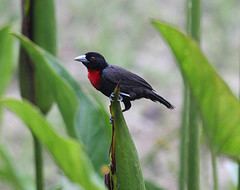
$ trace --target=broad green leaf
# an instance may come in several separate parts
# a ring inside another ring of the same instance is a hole
[[[76,129],[78,138],[82,140],[86,148],[86,150],[90,157],[93,163],[96,170],[100,172],[103,165],[109,164],[109,159],[108,155],[111,139],[111,130],[109,122],[109,117],[106,112],[104,108],[99,105],[94,104],[88,99],[83,96],[80,99],[80,106],[76,116]]]
[[[26,101],[20,101],[12,99],[7,99],[0,101],[0,104],[7,108],[16,114],[26,125],[33,133],[38,139],[48,150],[57,164],[62,170],[67,177],[73,182],[78,184],[86,190],[91,189],[101,190],[105,189],[103,184],[98,177],[94,171],[90,161],[83,148],[81,144],[77,143],[75,140],[68,138],[64,138],[58,135],[47,121],[37,109]]]
[[[7,26],[0,29],[0,96],[2,95],[7,86],[9,81],[10,81],[12,74],[14,64],[13,41],[13,37],[9,34],[10,30],[10,28],[11,27]]]
[[[240,103],[226,84],[210,64],[195,41],[185,35],[173,27],[163,22],[157,20],[153,20],[152,24],[160,33],[166,42],[167,42],[176,58],[180,70],[184,79],[188,84],[193,95],[197,105],[199,108],[204,124],[204,128],[209,142],[213,149],[217,153],[222,153],[226,155],[239,160],[240,158]]]
[[[108,152],[110,144],[111,130],[109,121],[109,117],[105,109],[100,103],[94,102],[90,99],[89,95],[84,94],[79,85],[59,63],[59,61],[51,55],[46,52],[43,52],[48,61],[48,63],[55,72],[70,85],[74,92],[77,96],[80,103],[80,106],[79,106],[75,116],[75,120],[74,124],[78,139],[79,139],[84,143],[86,150],[90,157],[94,165],[95,168],[99,173],[102,166],[109,163],[108,156]],[[64,108],[68,113],[68,109],[66,107],[62,107]]]
[[[16,35],[20,40],[21,44],[25,49],[30,57],[33,61],[33,63],[37,72],[42,74],[42,80],[45,82],[42,82],[47,90],[51,95],[57,103],[60,110],[62,114],[64,120],[67,126],[67,131],[70,136],[75,137],[76,137],[75,129],[74,128],[74,124],[75,112],[77,111],[78,107],[78,100],[73,90],[66,81],[62,80],[60,76],[53,70],[52,71],[51,66],[49,63],[47,59],[44,55],[43,50],[38,46],[33,43],[25,37],[24,36]]]
[[[34,44],[26,38],[20,35],[16,35],[20,40],[23,46],[34,61],[36,68],[39,72],[44,74],[44,80],[46,80],[45,86],[51,89],[51,93],[53,94],[53,97],[57,103],[67,127],[68,134],[73,137],[77,137],[83,142],[87,152],[93,162],[95,168],[99,171],[102,165],[108,163],[108,150],[110,145],[111,129],[109,123],[108,115],[102,105],[96,104],[98,103],[92,101],[88,96],[83,93],[80,87],[77,83],[65,69],[61,65],[57,59],[45,51]]]
[[[3,146],[0,146],[0,181],[4,181],[10,184],[14,189],[21,190],[32,190],[33,188],[33,184],[30,184],[20,173],[16,168],[13,162],[10,157],[10,156],[6,150]]]
[[[111,158],[111,170],[110,177],[114,185],[113,189],[122,190],[145,190],[145,186],[136,149],[136,148],[130,134],[121,110],[120,103],[117,99],[118,99],[119,95],[119,88],[117,87],[114,92],[115,96],[113,101],[111,103],[110,108],[113,121],[113,130],[112,145],[110,154]]]

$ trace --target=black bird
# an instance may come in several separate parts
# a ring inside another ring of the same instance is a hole
[[[81,55],[75,58],[74,60],[81,62],[87,67],[88,71],[88,77],[91,83],[94,87],[105,95],[110,97],[118,83],[120,87],[120,94],[125,107],[123,112],[129,110],[131,106],[131,101],[142,98],[146,98],[151,100],[155,102],[159,102],[166,106],[167,108],[172,109],[174,108],[169,102],[159,95],[156,92],[149,83],[148,83],[142,78],[135,74],[120,67],[108,64],[105,59],[102,55],[96,52],[89,52],[84,55]]]

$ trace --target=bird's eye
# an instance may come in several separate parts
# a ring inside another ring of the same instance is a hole
[[[96,58],[94,57],[90,57],[90,60],[94,62],[96,61]]]

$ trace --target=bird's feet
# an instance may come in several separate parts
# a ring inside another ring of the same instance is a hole
[[[109,120],[111,125],[112,125],[114,120],[112,116],[111,115]]]
[[[115,96],[114,92],[112,92],[109,98],[110,98],[110,101],[113,102],[113,101],[115,97]],[[120,95],[119,94],[118,101],[122,102],[123,101],[123,97]]]
[[[125,100],[127,99],[123,100],[123,96],[119,95],[118,100],[119,102],[123,102],[125,107],[122,111],[123,112],[124,112],[130,109],[131,108],[131,104],[130,100]],[[113,93],[111,93],[110,97],[109,97],[111,102],[113,102],[114,98],[115,98],[115,94]]]

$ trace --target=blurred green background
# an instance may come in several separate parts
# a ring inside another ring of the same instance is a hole
[[[186,18],[185,1],[181,0],[165,0],[151,1],[147,0],[135,1],[117,0],[113,1],[73,0],[57,0],[56,4],[58,31],[58,57],[69,71],[79,82],[86,91],[105,101],[106,108],[109,100],[93,89],[87,79],[87,72],[83,65],[73,61],[73,58],[88,51],[97,51],[102,53],[111,64],[120,65],[139,74],[152,84],[157,91],[175,105],[176,109],[171,112],[158,104],[154,104],[147,100],[135,101],[131,110],[124,114],[140,155],[140,159],[142,163],[144,175],[167,189],[174,190],[177,186],[179,138],[179,133],[182,99],[182,83],[180,75],[170,51],[150,24],[150,18],[158,18],[179,26],[184,31]],[[240,1],[234,0],[213,0],[202,2],[202,38],[201,42],[203,50],[220,74],[229,85],[236,95],[238,94],[239,84],[240,40]],[[33,159],[30,134],[14,116],[7,112],[4,118],[1,130],[2,141],[8,147],[16,165],[21,171],[34,178],[33,166],[28,163]],[[20,31],[20,1],[14,0],[0,0],[0,25],[11,22],[15,31]],[[222,157],[219,161],[219,177],[220,189],[230,189],[231,185],[236,182],[236,170],[234,164]],[[202,159],[201,164],[201,183],[202,189],[211,189],[211,180],[210,156],[208,150],[203,146],[201,150]],[[46,170],[47,187],[54,186],[58,178],[57,171],[49,156],[45,154],[47,158],[45,170]],[[19,97],[17,74],[7,92],[9,96]],[[63,125],[56,108],[49,115],[49,120],[57,126]],[[0,183],[0,189],[7,189],[7,187]]]

